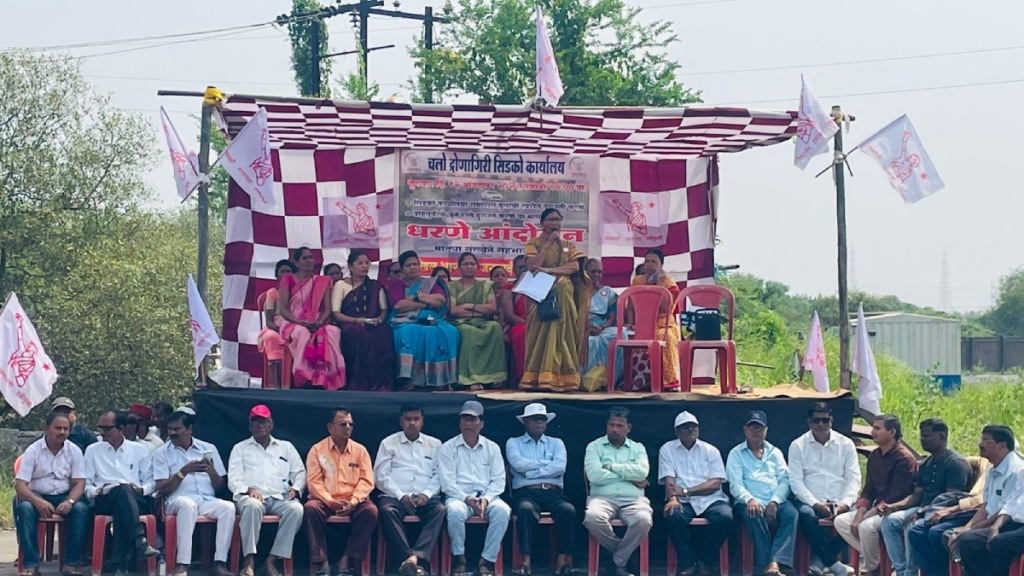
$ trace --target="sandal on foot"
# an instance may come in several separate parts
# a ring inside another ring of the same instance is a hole
[[[253,568],[251,567],[246,567],[241,569],[238,575],[239,576],[255,576],[255,572]]]
[[[511,572],[512,576],[531,576],[531,572],[530,568],[526,567],[521,567],[516,569]]]

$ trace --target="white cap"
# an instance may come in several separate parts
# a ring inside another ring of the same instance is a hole
[[[181,406],[176,409],[176,412],[180,412],[188,414],[195,416],[196,414],[195,410],[192,408],[188,406]]]
[[[545,405],[538,403],[532,403],[525,406],[523,414],[515,417],[521,422],[526,418],[534,416],[546,416],[548,422],[554,419],[557,413],[551,412],[552,413],[547,412]]]
[[[678,427],[684,424],[690,423],[699,424],[697,418],[692,414],[687,411],[682,411],[675,419],[674,426]]]

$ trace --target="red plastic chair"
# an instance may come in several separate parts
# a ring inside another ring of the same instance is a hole
[[[94,519],[91,569],[93,576],[102,576],[103,556],[109,526],[113,523],[113,517],[109,515],[96,515]],[[156,519],[155,515],[141,515],[140,519],[145,525],[147,541],[154,544],[157,540]],[[157,570],[157,560],[155,556],[146,560],[148,576],[156,576]]]
[[[241,540],[239,531],[240,517],[236,515],[235,528],[232,537],[231,547],[229,554],[229,563],[230,569],[234,574],[238,574],[240,570],[241,546]],[[282,559],[283,565],[283,576],[293,576],[294,572],[293,562],[291,558]],[[275,515],[264,515],[262,521],[264,525],[269,524],[276,524],[280,522],[280,517]]]
[[[292,369],[292,359],[290,350],[284,346],[282,358],[280,365],[280,376],[279,380],[281,389],[287,389],[291,388]],[[257,301],[257,307],[259,310],[260,326],[261,332],[265,325],[265,310],[266,292],[258,296]],[[268,388],[267,376],[270,370],[270,361],[264,353],[263,358],[263,365],[262,388]]]
[[[715,285],[698,285],[685,287],[678,296],[679,309],[685,309],[686,300],[697,307],[718,309],[724,300],[727,304],[728,323],[726,340],[681,340],[679,344],[680,368],[680,392],[691,392],[693,384],[693,355],[696,350],[712,350],[716,352],[718,361],[719,380],[722,394],[736,393],[737,387],[736,364],[736,348],[733,336],[735,305],[734,295],[726,288]]]
[[[660,392],[662,387],[662,371],[661,352],[668,334],[667,325],[658,335],[658,321],[663,309],[671,313],[673,304],[671,293],[664,286],[630,286],[619,297],[617,309],[617,335],[609,344],[608,367],[615,367],[615,356],[617,348],[625,348],[631,355],[638,349],[645,349],[649,354],[651,369],[651,392]],[[627,356],[623,368],[625,378],[622,390],[631,391],[633,387],[632,363]],[[625,314],[632,304],[634,324],[634,339],[626,339],[624,334],[625,324]],[[614,369],[607,369],[607,391],[614,390],[615,373]]]
[[[195,531],[200,533],[201,543],[201,566],[204,571],[209,571],[212,566],[212,560],[214,553],[212,538],[216,528],[217,521],[215,517],[201,515],[197,517]],[[176,557],[177,547],[176,537],[177,533],[177,516],[168,514],[164,518],[165,532],[164,537],[165,545],[164,556],[170,572],[177,563]]]
[[[381,526],[378,526],[377,553],[377,575],[382,576],[386,574],[387,560],[387,539]],[[436,544],[431,553],[430,566],[430,574],[435,575],[439,574],[439,556]],[[406,515],[402,519],[403,524],[413,524],[423,522],[418,515]],[[284,576],[291,576],[287,574]]]
[[[366,553],[361,563],[361,576],[370,576],[372,567],[371,558],[371,544],[368,543]],[[352,520],[350,516],[339,516],[335,515],[330,517],[326,520],[328,524],[351,524]],[[314,574],[316,570],[316,566],[311,563],[309,567],[310,571],[310,574]]]
[[[677,565],[678,561],[675,549],[670,538],[667,545],[666,563],[666,571],[667,575],[672,576],[676,574]],[[729,561],[728,538],[722,544],[719,550],[719,560],[720,576],[729,576]],[[688,525],[693,526],[709,526],[710,524],[705,518],[693,518]]]
[[[795,563],[794,569],[797,575],[804,575],[808,574],[810,562],[810,548],[802,532],[798,531],[796,538],[796,543],[794,563]],[[820,519],[817,524],[822,527],[834,528],[833,520],[825,519]],[[854,549],[850,548],[851,552]]]
[[[549,545],[550,564],[553,571],[558,555],[557,546],[557,534],[554,520],[549,512],[541,512],[538,526],[549,526],[549,533],[547,537]],[[512,566],[513,570],[519,569],[522,565],[519,544],[518,533],[516,528],[517,516],[513,514],[511,518],[512,542]],[[383,571],[378,571],[379,574],[383,574]]]
[[[600,549],[600,545],[596,539],[588,532],[587,576],[598,576],[599,571]],[[642,540],[638,550],[639,556],[639,576],[649,576],[649,532]],[[625,522],[617,518],[610,520],[610,525],[614,528],[627,528]],[[590,483],[584,474],[585,496],[589,498]],[[656,363],[652,361],[652,365]]]
[[[66,533],[66,526],[61,516],[54,516],[48,519],[39,518],[37,525],[37,545],[41,561],[53,561],[53,549],[54,531],[58,532],[58,571],[62,573],[64,568]],[[23,552],[19,547],[17,562],[17,569],[20,573],[24,569],[23,562]]]
[[[441,570],[441,575],[446,576],[451,575],[452,561],[451,544],[446,522],[445,527],[442,531]],[[495,576],[503,576],[504,552],[503,542],[499,547],[495,564],[494,572]],[[486,526],[488,522],[486,518],[482,518],[478,516],[472,516],[466,521],[467,525],[482,525]]]

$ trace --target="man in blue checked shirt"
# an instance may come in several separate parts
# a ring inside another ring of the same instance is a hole
[[[548,424],[557,414],[548,412],[543,404],[531,403],[525,407],[523,414],[515,417],[525,425],[526,433],[519,437],[510,438],[506,445],[506,455],[511,469],[513,508],[517,516],[516,524],[521,560],[521,568],[515,571],[516,576],[528,576],[531,572],[531,547],[534,533],[542,512],[550,513],[555,523],[558,541],[555,573],[560,576],[572,574],[572,556],[575,544],[576,510],[563,494],[563,480],[567,465],[567,455],[563,440],[544,435]]]
[[[765,440],[767,432],[767,417],[763,411],[755,410],[748,414],[744,428],[745,440],[730,451],[727,462],[727,476],[734,499],[734,515],[743,520],[753,541],[755,565],[755,571],[762,569],[765,576],[784,576],[782,566],[791,567],[793,561],[798,514],[795,508],[787,499],[790,491],[789,474],[783,452]]]

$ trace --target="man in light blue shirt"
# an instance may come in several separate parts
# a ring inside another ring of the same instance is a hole
[[[798,514],[795,508],[787,499],[790,491],[789,474],[783,452],[765,440],[767,432],[767,417],[763,411],[755,410],[748,414],[744,428],[745,440],[730,451],[727,461],[727,476],[734,499],[734,515],[743,520],[753,542],[755,562],[755,572],[762,569],[765,576],[784,576],[782,566],[791,567],[793,561]]]
[[[606,435],[590,443],[586,448],[584,466],[590,489],[584,521],[584,525],[600,545],[612,553],[616,576],[628,576],[627,564],[631,556],[649,532],[653,523],[653,511],[644,490],[648,484],[647,477],[650,471],[647,453],[643,445],[628,438],[631,427],[628,408],[612,407],[606,423]],[[609,522],[616,517],[620,519],[628,526],[622,539],[616,536]]]
[[[447,498],[447,524],[454,564],[452,573],[457,576],[466,572],[465,546],[465,523],[472,516],[485,517],[488,523],[484,546],[476,572],[481,576],[492,576],[500,547],[510,518],[510,507],[499,498],[505,488],[505,469],[499,446],[482,435],[484,409],[479,401],[466,401],[460,412],[460,434],[444,443],[438,451],[438,471],[441,487]]]
[[[567,455],[563,440],[545,435],[548,424],[557,414],[548,412],[543,404],[531,403],[525,407],[523,414],[516,417],[525,425],[526,433],[519,437],[510,438],[506,445],[506,454],[511,472],[513,505],[517,518],[516,524],[521,562],[521,568],[513,573],[517,576],[528,576],[531,572],[531,547],[534,533],[542,512],[550,513],[555,523],[558,541],[555,571],[557,575],[571,574],[572,568],[572,558],[575,542],[576,510],[563,493],[563,480],[567,465]]]

